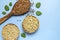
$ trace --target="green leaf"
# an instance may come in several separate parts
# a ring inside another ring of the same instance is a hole
[[[6,6],[4,7],[6,11],[9,11],[9,6],[8,5],[4,5]]]
[[[36,3],[36,8],[39,8],[41,5],[41,3],[39,2]]]
[[[24,32],[23,34],[22,32],[21,37],[26,38],[26,34]]]
[[[2,14],[5,15],[6,13],[7,12],[3,11]]]
[[[12,2],[11,3],[10,1],[9,6],[12,6]]]
[[[43,14],[39,11],[37,11],[36,14],[37,16],[41,16],[39,15]]]

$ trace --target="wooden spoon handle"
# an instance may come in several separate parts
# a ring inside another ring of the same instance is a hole
[[[9,13],[9,14],[0,19],[0,24],[1,24],[9,18],[13,13]]]

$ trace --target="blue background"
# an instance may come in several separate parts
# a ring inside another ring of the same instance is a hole
[[[35,16],[39,19],[40,23],[40,27],[39,27],[38,31],[33,34],[29,35],[31,34],[26,34],[26,38],[21,38],[23,37],[19,36],[18,40],[60,40],[60,0],[32,0],[34,1],[34,5],[32,6],[33,10],[34,8],[36,13],[37,10],[39,10],[43,13],[42,14],[41,16],[36,16],[36,14],[33,15]],[[13,16],[6,21],[2,24],[0,26],[0,40],[3,40],[2,35],[2,30],[3,26],[4,26],[9,23],[12,23],[17,25],[20,30],[20,33],[24,32],[22,28],[22,22],[24,18],[25,18],[27,14],[26,14],[22,16]],[[3,18],[1,17],[6,16],[4,15],[2,15],[2,11],[6,11],[4,9],[4,5],[8,4],[7,5],[10,3],[8,2],[12,2],[13,4],[14,5],[17,0],[0,0],[0,18]],[[41,7],[38,9],[35,7],[35,5],[37,2],[41,2]],[[11,8],[10,6],[10,11],[8,11],[6,15],[8,14],[11,10],[13,6]],[[18,22],[16,21],[19,20]],[[20,22],[20,20],[21,20],[21,21]]]

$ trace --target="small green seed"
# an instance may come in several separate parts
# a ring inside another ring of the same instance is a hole
[[[39,15],[43,14],[39,11],[37,11],[36,14],[37,16],[41,16]]]
[[[6,13],[7,12],[3,11],[2,14],[5,15]]]
[[[4,5],[6,6],[4,7],[6,11],[9,11],[9,6],[8,5]]]
[[[26,38],[26,34],[24,32],[23,34],[22,32],[21,37]]]
[[[10,1],[9,6],[12,6],[12,2],[11,3]]]
[[[41,5],[41,3],[39,2],[36,3],[36,8],[39,8]]]

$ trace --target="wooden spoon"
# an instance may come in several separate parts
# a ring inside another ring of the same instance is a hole
[[[17,1],[13,7],[11,12],[7,15],[0,19],[0,24],[1,24],[5,21],[10,17],[13,15],[21,15],[26,13],[26,11],[27,13],[29,9],[31,4],[29,0],[21,0]]]

